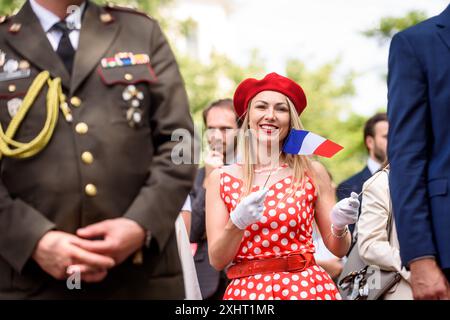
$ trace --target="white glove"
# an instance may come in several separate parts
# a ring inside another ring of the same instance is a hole
[[[268,190],[269,189],[264,189],[257,191],[250,194],[243,199],[230,214],[230,218],[237,227],[242,230],[246,229],[247,226],[260,221],[263,214],[264,208],[264,203]]]
[[[336,204],[331,211],[331,221],[333,225],[336,229],[343,229],[347,225],[356,223],[358,216],[358,211],[360,204],[358,197],[358,193],[352,192],[350,197],[343,199]]]

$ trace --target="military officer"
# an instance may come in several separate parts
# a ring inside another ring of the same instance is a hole
[[[184,297],[183,283],[174,230],[174,222],[195,176],[195,167],[190,164],[174,165],[170,155],[177,141],[172,141],[171,134],[177,128],[192,134],[193,128],[182,78],[172,52],[156,21],[134,10],[109,6],[101,7],[89,1],[75,0],[28,0],[15,16],[0,19],[0,224],[0,298],[53,298],[180,299]],[[70,286],[68,280],[77,274],[81,283]]]

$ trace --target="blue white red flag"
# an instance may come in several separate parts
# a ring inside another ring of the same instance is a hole
[[[334,155],[339,151],[343,149],[343,147],[325,138],[313,133],[308,131],[302,130],[291,129],[291,130],[284,145],[283,150],[285,153],[301,155],[315,155],[330,158]]]

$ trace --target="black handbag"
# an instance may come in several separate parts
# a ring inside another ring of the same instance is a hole
[[[348,256],[348,259],[338,280],[338,289],[341,295],[344,300],[375,300],[379,299],[393,287],[397,283],[401,280],[401,275],[395,271],[388,271],[380,269],[377,265],[367,265],[360,257],[357,243],[356,226],[355,227],[355,240]],[[388,240],[390,239],[393,221],[392,218],[392,206],[391,204],[387,225]]]

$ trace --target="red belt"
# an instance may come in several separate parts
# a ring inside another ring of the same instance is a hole
[[[257,274],[271,273],[276,272],[298,272],[303,270],[306,268],[316,264],[313,253],[305,253],[303,254],[298,254],[258,260],[243,261],[229,267],[227,271],[227,278],[232,279],[239,278]]]

